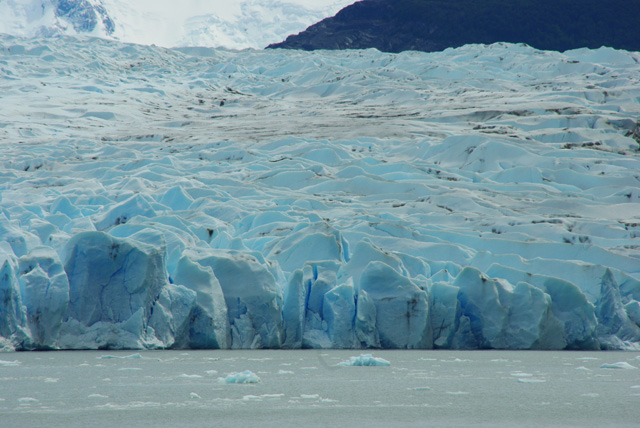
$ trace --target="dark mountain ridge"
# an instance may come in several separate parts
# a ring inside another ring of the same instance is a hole
[[[640,52],[640,0],[417,0],[364,0],[342,9],[336,16],[323,20],[297,35],[289,36],[286,41],[266,47],[310,50],[323,49],[358,49],[375,48],[387,52],[400,52],[405,50],[436,51],[471,43],[481,43],[488,44],[498,42],[525,43],[539,49],[562,51],[581,47],[596,48],[603,46]]]

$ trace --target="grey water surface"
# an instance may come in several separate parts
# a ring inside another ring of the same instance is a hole
[[[387,427],[391,426],[442,427],[637,427],[640,421],[640,358],[633,352],[477,351],[372,351],[373,356],[383,358],[392,363],[387,367],[343,367],[336,364],[366,352],[325,350],[191,351],[94,351],[10,353],[0,354],[0,427],[279,427]],[[223,381],[229,374],[249,370],[260,378],[260,383],[230,384]]]

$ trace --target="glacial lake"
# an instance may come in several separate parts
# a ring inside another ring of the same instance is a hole
[[[640,352],[470,351],[384,351],[324,350],[190,351],[91,351],[12,353],[0,354],[0,427],[7,427],[279,427],[470,427],[637,427],[640,419]],[[337,364],[364,353],[390,361],[387,367],[344,367]],[[232,384],[223,382],[227,375],[247,370],[258,376],[260,383]]]

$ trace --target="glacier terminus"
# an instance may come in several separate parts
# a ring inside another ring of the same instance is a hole
[[[190,47],[170,49],[82,37],[26,38],[0,35],[0,350],[87,349],[255,349],[259,348],[476,349],[640,349],[640,53],[605,48],[552,52],[515,44],[469,45],[441,52],[388,54],[373,50],[328,52],[233,50]]]

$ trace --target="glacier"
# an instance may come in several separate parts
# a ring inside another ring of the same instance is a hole
[[[514,44],[470,45],[437,53],[360,51],[236,51],[198,47],[170,49],[83,37],[28,38],[0,35],[0,350],[81,349],[189,349],[328,348],[357,349],[640,349],[640,53],[607,48],[552,52]]]

